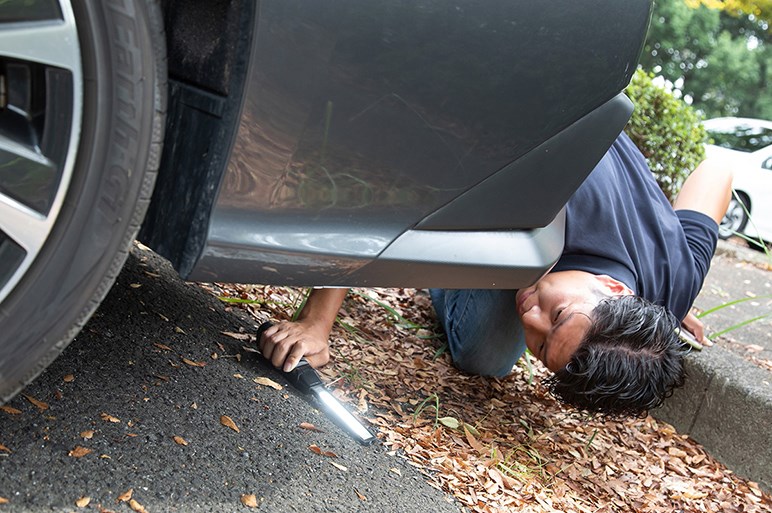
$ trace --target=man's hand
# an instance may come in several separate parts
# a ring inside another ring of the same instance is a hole
[[[300,359],[304,357],[308,360],[312,367],[319,367],[328,363],[330,357],[328,339],[329,331],[325,331],[325,327],[300,321],[296,322],[282,322],[271,327],[263,333],[258,343],[262,355],[277,368],[287,372],[295,368]]]
[[[265,331],[257,342],[263,356],[277,368],[287,372],[292,371],[303,356],[315,368],[326,364],[330,359],[328,340],[334,321],[347,293],[347,289],[339,288],[324,288],[311,291],[295,322],[282,322],[273,326]]]
[[[704,337],[704,325],[693,313],[689,313],[682,322],[682,327],[694,336],[697,342],[706,346],[712,346],[713,342]]]

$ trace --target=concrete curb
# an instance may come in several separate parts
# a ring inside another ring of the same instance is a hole
[[[694,352],[686,358],[687,381],[684,387],[678,390],[659,408],[651,412],[654,417],[670,423],[681,433],[687,434],[703,445],[708,452],[738,474],[757,482],[767,492],[772,493],[772,375],[767,371],[720,347],[711,347],[699,352]]]

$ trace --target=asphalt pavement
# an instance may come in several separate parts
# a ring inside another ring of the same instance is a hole
[[[327,420],[309,399],[290,388],[283,377],[242,347],[242,343],[221,333],[255,327],[225,311],[222,304],[196,286],[182,282],[166,263],[150,252],[135,250],[103,304],[81,333],[51,366],[0,412],[0,497],[7,499],[0,512],[24,513],[98,511],[199,512],[258,511],[283,512],[457,512],[460,508],[448,496],[428,485],[425,477],[398,455],[390,454],[383,445],[360,446]],[[283,387],[279,390],[253,381],[262,376]],[[298,427],[301,421],[315,425],[322,433]],[[242,504],[242,496],[257,505],[253,509]]]

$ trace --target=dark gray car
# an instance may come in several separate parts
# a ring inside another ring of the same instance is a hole
[[[255,0],[0,0],[0,402],[7,400],[57,356],[92,314],[119,272],[135,235],[170,261],[185,279],[301,285],[516,288],[532,284],[557,260],[563,245],[563,205],[622,130],[633,107],[622,94],[636,66],[650,17],[650,0],[469,1]]]

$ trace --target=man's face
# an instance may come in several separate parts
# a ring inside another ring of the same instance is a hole
[[[564,367],[570,360],[591,324],[591,312],[602,299],[616,295],[633,293],[622,284],[606,276],[599,276],[580,271],[562,271],[548,274],[532,286],[518,291],[516,295],[517,312],[521,319],[524,328],[526,345],[533,355],[540,359],[551,371],[556,372]]]

